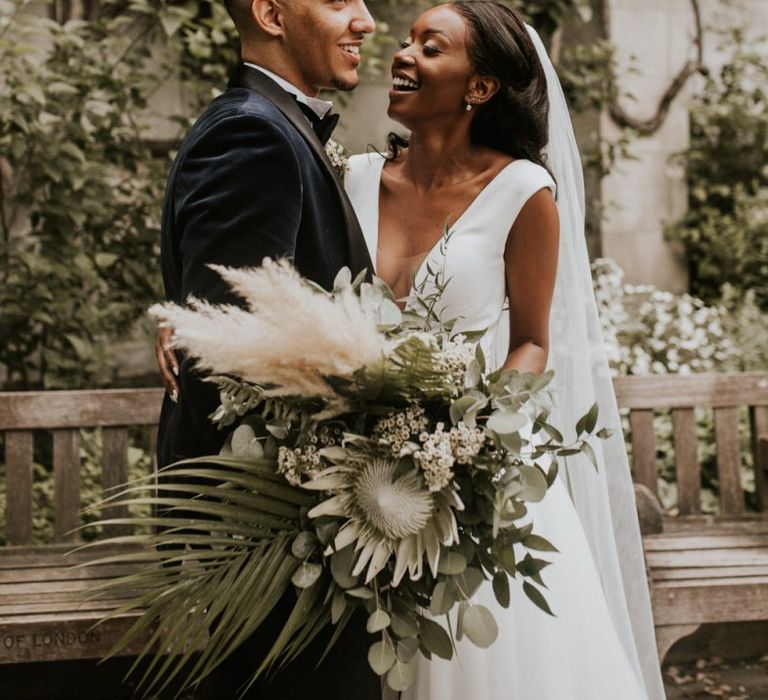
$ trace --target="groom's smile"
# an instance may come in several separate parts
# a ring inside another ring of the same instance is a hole
[[[279,4],[284,32],[283,36],[285,49],[296,73],[292,81],[308,95],[316,95],[321,89],[332,88],[343,90],[353,89],[359,82],[357,70],[361,60],[360,51],[364,36],[374,30],[375,24],[363,0],[287,0]]]

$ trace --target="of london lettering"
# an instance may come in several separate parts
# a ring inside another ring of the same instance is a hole
[[[86,630],[77,632],[62,630],[47,631],[42,630],[31,634],[11,634],[3,635],[0,639],[0,644],[4,650],[21,649],[39,649],[57,647],[67,647],[75,645],[99,644],[101,635],[100,630]]]

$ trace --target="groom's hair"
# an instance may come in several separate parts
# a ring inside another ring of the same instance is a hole
[[[251,13],[250,15],[251,0],[224,0],[225,8],[232,19],[238,32],[241,36],[248,33],[251,23]]]

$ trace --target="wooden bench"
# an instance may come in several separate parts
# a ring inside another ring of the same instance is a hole
[[[615,383],[619,406],[629,410],[634,480],[657,495],[656,439],[654,433],[654,414],[664,410],[671,413],[678,499],[676,517],[664,517],[662,532],[644,537],[660,660],[676,641],[694,632],[701,624],[768,620],[768,440],[768,373],[665,375],[618,378]],[[702,514],[702,475],[698,452],[695,409],[712,410],[715,431],[719,506],[718,514]],[[741,478],[741,451],[740,416],[748,415],[750,449],[753,463],[755,513],[747,511]]]
[[[108,600],[83,601],[82,591],[100,580],[128,572],[126,566],[95,566],[79,568],[73,565],[96,556],[94,550],[65,557],[79,542],[79,534],[72,531],[80,525],[81,493],[81,429],[100,428],[102,447],[101,489],[105,491],[124,482],[127,478],[129,434],[139,432],[139,444],[153,456],[162,390],[125,390],[0,393],[0,427],[5,447],[6,514],[5,547],[0,547],[0,664],[102,657],[133,621],[133,616],[127,615],[91,629],[95,622],[120,601]],[[36,451],[50,453],[54,484],[54,542],[33,545],[33,464]],[[125,655],[137,652],[139,643],[125,650]],[[122,514],[114,509],[108,515],[119,518]],[[98,555],[113,553],[102,548]],[[115,528],[104,534],[120,534]]]
[[[765,514],[768,497],[768,373],[718,375],[630,377],[615,380],[619,405],[629,410],[635,480],[656,494],[657,484],[653,412],[670,410],[674,424],[674,444],[680,516],[664,519],[663,532],[644,537],[661,659],[676,640],[690,633],[703,623],[768,620],[768,521]],[[80,429],[100,426],[103,440],[102,488],[107,489],[125,480],[129,426],[145,426],[145,448],[154,453],[154,427],[158,418],[162,390],[118,390],[77,392],[0,393],[0,431],[4,435],[7,494],[6,519],[7,547],[0,547],[0,663],[100,657],[131,621],[128,617],[90,631],[91,626],[114,601],[84,603],[78,593],[91,581],[121,573],[112,567],[72,568],[73,559],[62,555],[74,546],[72,531],[79,523],[80,493]],[[42,430],[52,433],[52,465],[54,477],[55,542],[44,546],[32,546],[32,468],[34,444]],[[694,408],[710,407],[714,410],[720,487],[720,515],[701,515],[701,471],[697,455]],[[758,513],[747,513],[739,473],[739,407],[749,407]]]

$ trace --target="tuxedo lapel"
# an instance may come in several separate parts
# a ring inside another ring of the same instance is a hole
[[[349,254],[349,261],[353,276],[365,268],[368,272],[368,277],[374,270],[357,217],[347,196],[338,173],[330,163],[323,147],[313,129],[294,98],[266,75],[260,71],[245,65],[241,65],[230,80],[229,87],[244,87],[261,95],[271,102],[299,132],[316,157],[321,166],[334,183],[344,217]]]

